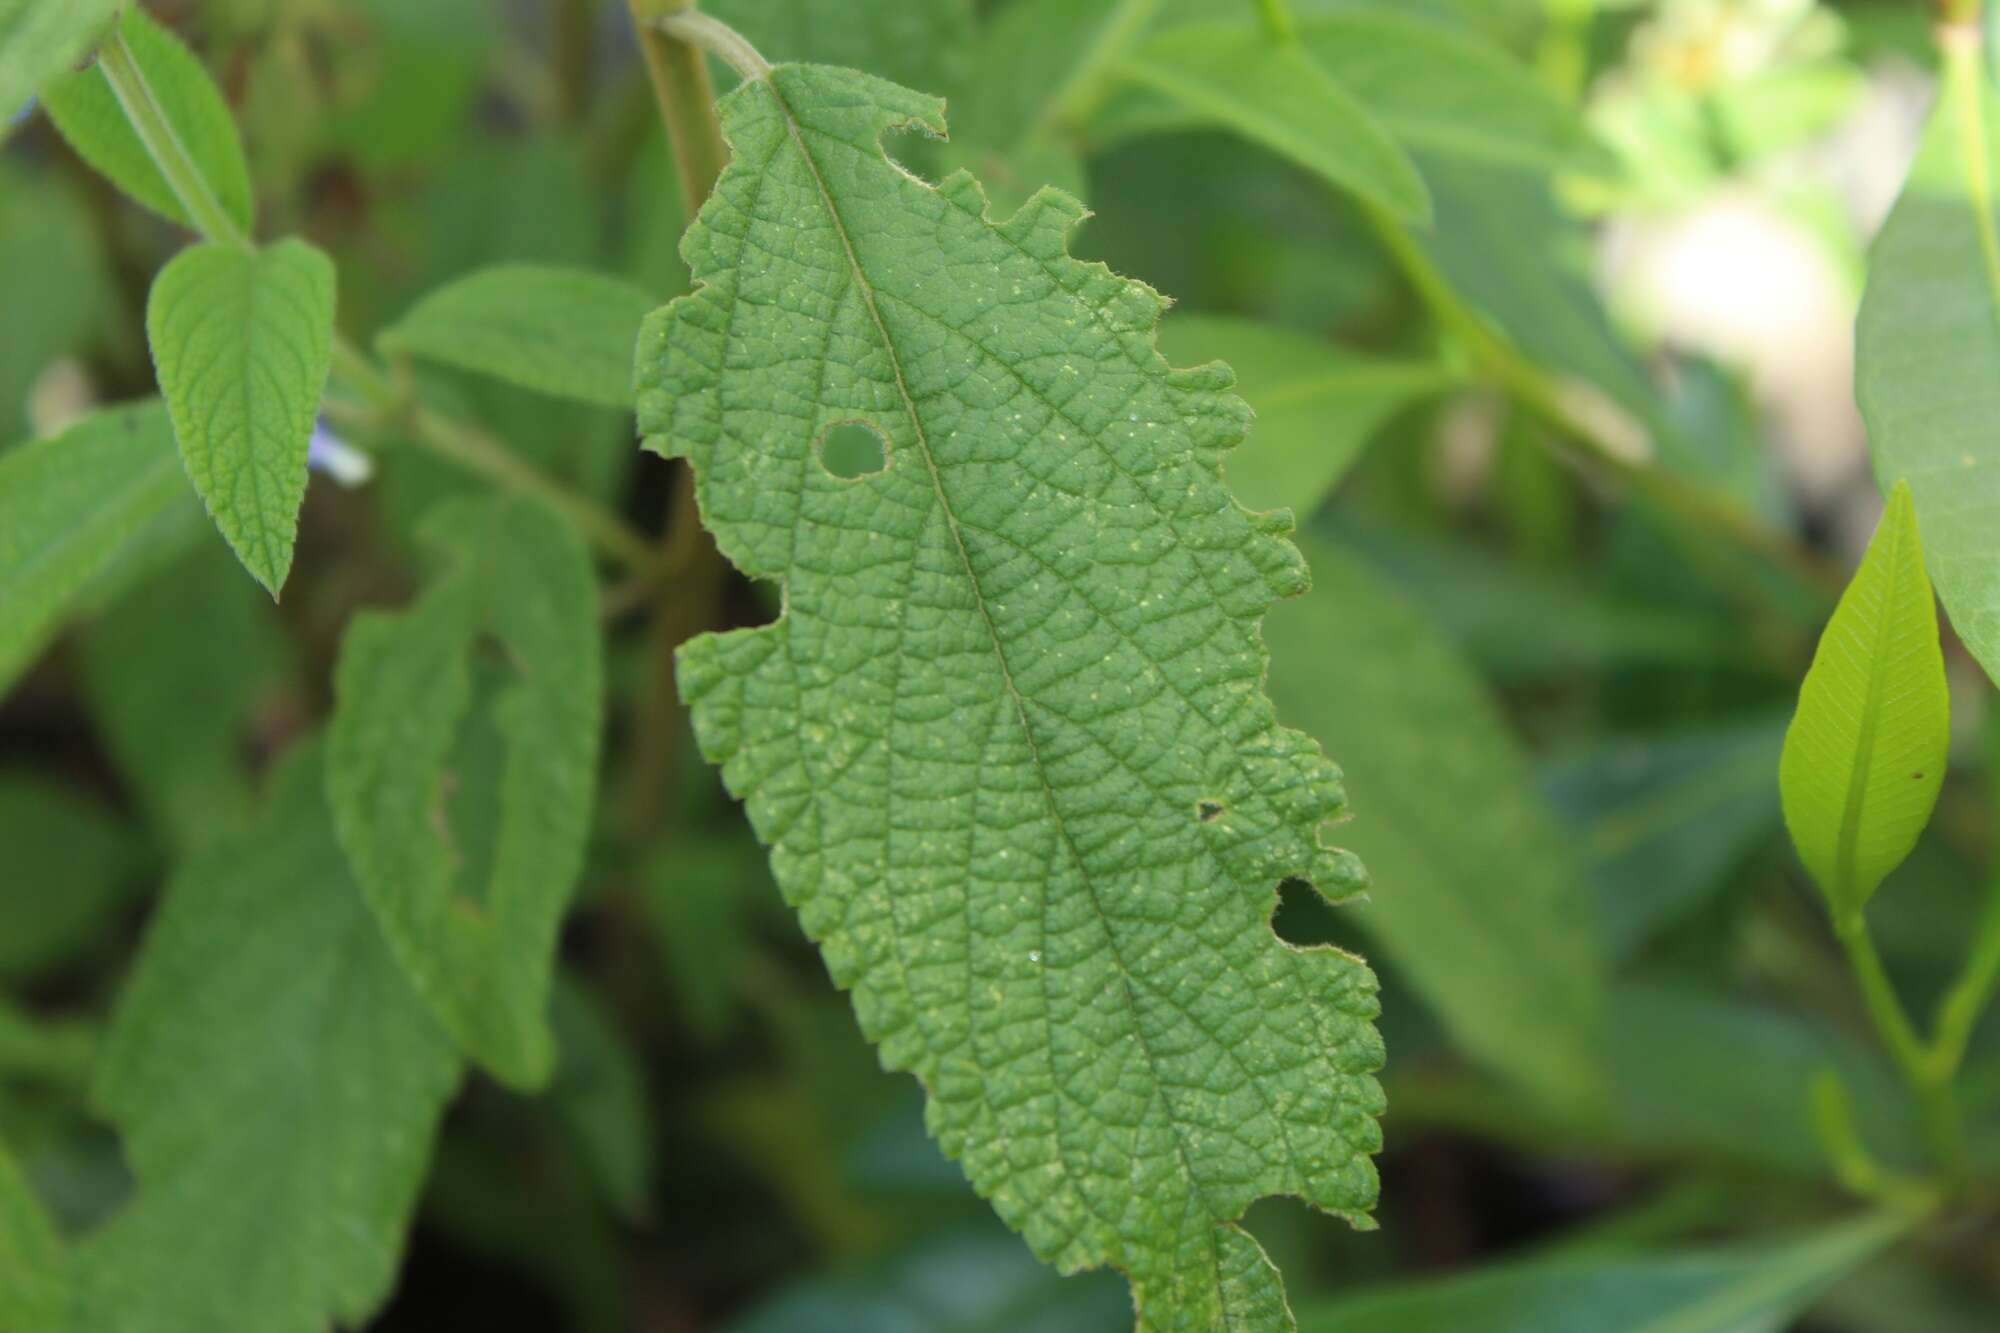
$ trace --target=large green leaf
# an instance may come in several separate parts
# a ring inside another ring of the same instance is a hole
[[[1176,364],[1228,361],[1238,374],[1237,390],[1255,412],[1255,429],[1245,444],[1230,455],[1225,469],[1233,495],[1250,510],[1289,506],[1302,515],[1317,507],[1354,462],[1373,434],[1399,411],[1460,385],[1463,377],[1441,364],[1363,356],[1326,341],[1277,327],[1225,316],[1190,315],[1170,317],[1161,324],[1160,349]]]
[[[65,1325],[68,1299],[68,1253],[49,1216],[10,1155],[4,1142],[0,1142],[0,1333],[55,1333]]]
[[[0,690],[11,685],[65,618],[86,600],[94,579],[102,575],[188,492],[165,411],[157,402],[93,414],[62,434],[13,449],[0,458]]]
[[[221,244],[200,244],[183,251],[155,278],[147,307],[148,340],[187,473],[223,535],[248,570],[276,597],[290,568],[300,506],[304,499],[308,445],[330,368],[335,294],[334,265],[322,252],[296,239],[255,252]]]
[[[335,677],[336,706],[327,748],[328,788],[341,841],[394,953],[466,1053],[512,1087],[535,1088],[549,1079],[556,1055],[548,1017],[557,932],[582,864],[594,796],[603,689],[596,583],[583,542],[557,514],[533,500],[497,498],[451,502],[434,513],[423,534],[441,566],[418,601],[401,613],[366,612],[354,618],[343,643]]]
[[[1385,588],[1351,557],[1325,544],[1307,545],[1315,585],[1305,599],[1273,610],[1264,629],[1273,657],[1270,686],[1282,713],[1338,754],[1357,792],[1353,819],[1340,837],[1364,858],[1379,886],[1359,918],[1464,1051],[1485,1066],[1553,1100],[1582,1104],[1593,1099],[1604,984],[1592,908],[1572,846],[1534,790],[1531,772],[1489,694],[1437,629]]]
[[[197,58],[171,33],[152,20],[138,3],[128,4],[119,29],[139,70],[170,126],[224,209],[246,233],[253,229],[254,205],[247,162],[230,110],[221,92]],[[104,72],[94,66],[45,87],[42,97],[53,120],[79,155],[133,199],[171,221],[191,228],[195,226],[130,123]]]
[[[428,295],[378,338],[384,353],[408,353],[507,381],[529,389],[611,407],[632,406],[632,350],[642,319],[658,303],[646,292],[621,280],[582,270],[511,264],[481,270]]]
[[[0,142],[10,133],[16,112],[44,86],[69,70],[110,27],[122,0],[0,0]]]
[[[255,724],[266,713],[289,673],[289,648],[277,610],[220,543],[211,541],[120,597],[82,635],[82,683],[96,732],[138,806],[163,841],[181,851],[205,846],[246,826],[255,806],[247,761],[254,750]]]
[[[101,806],[52,781],[16,771],[0,770],[0,849],[4,849],[5,873],[0,876],[0,983],[30,977],[70,959],[76,951],[99,938],[140,864],[139,847],[131,828]]]
[[[1432,200],[1422,178],[1402,149],[1302,45],[1277,42],[1241,24],[1216,23],[1173,27],[1143,43],[1116,66],[1120,74],[1207,119],[1233,130],[1398,217],[1412,221],[1429,221]]]
[[[1266,660],[1256,626],[1273,597],[1302,589],[1306,571],[1277,524],[1234,505],[1219,473],[1248,416],[1221,367],[1171,372],[1152,345],[1161,297],[1065,253],[1081,205],[1047,190],[997,226],[968,175],[933,189],[886,160],[878,136],[899,124],[943,132],[938,101],[849,71],[782,65],[721,103],[735,158],[684,246],[701,287],[649,321],[640,344],[640,420],[652,447],[692,460],[705,519],[727,555],[752,576],[783,581],[785,614],[774,626],[691,641],[678,664],[699,739],[771,848],[775,874],[890,1067],[914,1071],[930,1092],[930,1128],[1034,1250],[1065,1270],[1111,1263],[1129,1273],[1145,1329],[1274,1329],[1289,1323],[1277,1274],[1236,1220],[1256,1197],[1283,1192],[1360,1221],[1375,1196],[1377,1012],[1372,975],[1349,954],[1288,948],[1269,926],[1279,880],[1302,877],[1341,897],[1364,882],[1354,858],[1320,843],[1318,830],[1343,804],[1336,770],[1305,736],[1278,727],[1260,685]],[[821,436],[856,421],[881,435],[887,467],[847,481],[822,466]]]
[[[1834,1283],[1867,1262],[1910,1227],[1910,1218],[1880,1213],[1833,1225],[1783,1243],[1757,1242],[1681,1252],[1566,1256],[1503,1265],[1440,1281],[1406,1285],[1356,1295],[1302,1315],[1300,1324],[1309,1333],[1604,1333],[1783,1333]]]
[[[1797,849],[1843,927],[1852,922],[1888,873],[1906,858],[1929,818],[1942,784],[1949,737],[1948,700],[1936,615],[1909,489],[1898,482],[1867,552],[1820,640],[1780,757],[1779,784],[1785,819]]]
[[[191,860],[173,880],[119,1008],[99,1069],[95,1101],[120,1132],[138,1184],[130,1203],[78,1247],[76,1328],[98,1333],[311,1333],[363,1323],[390,1290],[439,1117],[460,1075],[449,1041],[402,975],[346,870],[325,810],[316,747],[287,761],[261,823],[250,834]]]
[[[1877,474],[1884,486],[1907,481],[1923,530],[1938,591],[1959,636],[1991,677],[2000,680],[2000,464],[1992,447],[1994,423],[2000,416],[2000,205],[1992,191],[2000,165],[2000,103],[1977,56],[1952,62],[1907,183],[1870,254],[1868,283],[1857,326],[1856,384]]]

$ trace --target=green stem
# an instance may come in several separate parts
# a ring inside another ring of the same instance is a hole
[[[2000,877],[1996,877],[1989,889],[1974,945],[1961,975],[1942,998],[1937,1011],[1931,1059],[1938,1076],[1952,1079],[1961,1067],[1974,1027],[2000,987]]]
[[[1365,211],[1379,241],[1437,321],[1461,339],[1491,382],[1629,486],[1679,516],[1699,526],[1725,535],[1734,543],[1783,568],[1805,585],[1830,596],[1838,594],[1843,582],[1839,572],[1803,546],[1764,525],[1748,512],[1685,482],[1671,472],[1633,455],[1632,446],[1586,414],[1560,383],[1497,335],[1480,315],[1470,308],[1401,224],[1372,205]]]
[[[1022,133],[1015,147],[1029,149],[1059,128],[1083,124],[1106,94],[1107,81],[1101,76],[1150,24],[1162,0],[1123,0],[1099,27],[1095,39],[1046,102],[1037,118]]]
[[[170,122],[120,32],[115,32],[99,53],[99,63],[127,119],[193,224],[208,240],[243,250],[254,250],[254,243],[221,204]]]
[[[1835,922],[1836,932],[1848,956],[1869,1015],[1916,1100],[1924,1137],[1935,1162],[1949,1181],[1963,1180],[1966,1165],[1963,1125],[1953,1086],[1952,1071],[1942,1071],[1918,1036],[1884,968],[1861,913],[1857,912]]]
[[[715,29],[727,34],[743,50],[731,50],[733,65],[749,46],[724,26],[692,11],[691,0],[628,0],[638,39],[670,143],[686,211],[691,220],[709,195],[728,160],[728,148],[722,136],[714,105],[714,92],[703,48],[690,39],[689,29],[712,36]],[[753,50],[748,56],[765,74],[770,69]],[[762,76],[745,72],[745,78]]]
[[[1297,26],[1287,0],[1256,0],[1259,15],[1270,37],[1278,43],[1289,44],[1297,41]]]

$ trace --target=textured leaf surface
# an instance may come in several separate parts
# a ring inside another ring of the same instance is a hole
[[[1380,886],[1357,915],[1468,1056],[1546,1097],[1579,1104],[1594,1096],[1604,981],[1590,899],[1570,845],[1536,792],[1524,758],[1489,693],[1439,630],[1340,550],[1317,542],[1307,544],[1315,585],[1303,600],[1274,609],[1264,630],[1273,654],[1271,689],[1286,720],[1304,727],[1340,757],[1357,790],[1353,821],[1341,828],[1341,838],[1365,859]]]
[[[245,566],[275,597],[289,572],[300,504],[305,496],[307,447],[330,368],[335,292],[334,265],[324,254],[302,241],[288,240],[256,252],[216,244],[198,244],[178,254],[156,278],[149,296],[146,331],[187,473],[223,535]]]
[[[54,782],[24,772],[0,770],[0,849],[4,849],[5,874],[0,875],[0,982],[30,978],[99,938],[139,863],[139,847],[131,829],[97,804]]]
[[[245,232],[252,230],[254,207],[247,163],[231,112],[221,92],[197,58],[174,35],[153,21],[136,2],[127,6],[120,30],[140,71],[174,131],[221,204]],[[64,136],[84,160],[138,202],[171,221],[193,229],[193,224],[133,128],[103,72],[93,65],[43,89],[44,104]]]
[[[310,1333],[363,1322],[389,1291],[437,1123],[460,1072],[449,1042],[396,966],[345,867],[326,814],[316,749],[286,763],[262,823],[246,837],[194,860],[172,881],[115,1018],[94,1099],[119,1130],[139,1184],[130,1203],[78,1248],[78,1328],[98,1333],[211,1333],[225,1329]]]
[[[10,686],[89,589],[90,581],[114,562],[122,550],[187,493],[164,407],[150,403],[95,414],[58,436],[36,441],[0,455],[0,691]]]
[[[1876,473],[1884,486],[1906,479],[1922,526],[1937,590],[1960,637],[1992,678],[2000,680],[2000,460],[1993,447],[1993,430],[2000,417],[2000,202],[1993,197],[1993,182],[2000,177],[2000,100],[1982,78],[1957,68],[1947,75],[1908,181],[1870,254],[1868,283],[1857,326],[1857,395],[1866,422]]]
[[[1430,218],[1431,200],[1422,177],[1400,146],[1301,45],[1276,43],[1261,33],[1239,24],[1217,23],[1174,27],[1146,41],[1116,67],[1123,76],[1243,135],[1402,219],[1423,222]]]
[[[1366,357],[1284,328],[1226,316],[1190,315],[1170,317],[1161,324],[1160,347],[1173,363],[1228,362],[1239,376],[1236,390],[1255,412],[1255,430],[1227,460],[1225,471],[1233,496],[1253,511],[1289,506],[1302,515],[1310,512],[1333,489],[1377,430],[1396,412],[1458,386],[1463,378],[1440,364]]]
[[[583,270],[525,265],[505,265],[479,271],[426,296],[378,339],[384,353],[407,353],[487,375],[537,391],[611,407],[632,406],[632,348],[645,315],[657,304],[654,298],[630,283]]]
[[[787,614],[774,626],[693,640],[679,669],[699,737],[769,844],[776,875],[889,1066],[914,1071],[929,1091],[928,1125],[1006,1220],[1064,1270],[1114,1263],[1130,1275],[1144,1329],[1273,1329],[1289,1324],[1276,1271],[1234,1221],[1255,1198],[1283,1192],[1359,1221],[1375,1198],[1374,980],[1357,958],[1329,949],[1293,950],[1269,928],[1278,881],[1297,876],[1338,897],[1362,886],[1358,863],[1316,836],[1343,803],[1337,771],[1305,736],[1278,727],[1260,685],[1267,660],[1255,627],[1273,597],[1301,590],[1306,572],[1277,523],[1252,519],[1221,486],[1220,463],[1247,416],[1223,367],[1171,372],[1152,345],[1161,297],[1065,253],[1081,206],[1051,190],[996,225],[967,175],[932,190],[883,158],[879,135],[904,122],[943,131],[939,103],[852,71],[785,65],[722,103],[735,158],[685,246],[701,288],[650,320],[640,342],[640,416],[651,445],[694,462],[705,519],[726,553],[750,574],[784,581]],[[842,482],[816,456],[823,431],[859,420],[888,442],[884,471]]]
[[[1865,1263],[1909,1227],[1906,1219],[1884,1214],[1844,1222],[1782,1244],[1749,1244],[1672,1253],[1561,1257],[1501,1266],[1458,1278],[1361,1294],[1304,1316],[1300,1326],[1309,1333],[1604,1333],[1783,1333],[1837,1281]]]
[[[1881,882],[1910,852],[1929,817],[1942,784],[1949,736],[1948,699],[1933,598],[1908,486],[1897,484],[1866,554],[1822,635],[1783,746],[1778,779],[1786,824],[1802,859],[1839,919],[1858,913]]]
[[[328,787],[340,839],[396,956],[467,1054],[513,1087],[536,1087],[548,1080],[556,1056],[548,1016],[557,930],[581,867],[593,802],[603,691],[596,587],[588,553],[565,521],[533,500],[453,501],[428,520],[424,533],[441,566],[421,598],[405,612],[358,614],[346,634],[335,676],[336,707],[327,751]]]
[[[68,1297],[67,1252],[48,1215],[4,1144],[0,1141],[0,1333],[50,1333],[63,1327]]]
[[[66,73],[109,28],[121,0],[0,0],[0,141],[12,130],[12,118],[44,85]]]

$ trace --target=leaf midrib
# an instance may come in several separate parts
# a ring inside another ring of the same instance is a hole
[[[1904,556],[1910,524],[1898,521],[1895,527],[1892,544],[1884,551],[1885,584],[1879,604],[1879,614],[1871,638],[1866,695],[1857,730],[1855,762],[1851,770],[1836,847],[1834,896],[1839,912],[1859,912],[1863,904],[1857,898],[1854,873],[1861,822],[1872,766],[1875,733],[1879,722],[1888,669],[1886,656],[1896,621],[1894,610],[1903,579]]]

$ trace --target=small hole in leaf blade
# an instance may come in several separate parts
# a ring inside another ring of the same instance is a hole
[[[888,461],[887,441],[876,428],[864,422],[844,422],[831,426],[822,437],[818,446],[819,461],[829,474],[843,480],[855,480],[885,471]]]

